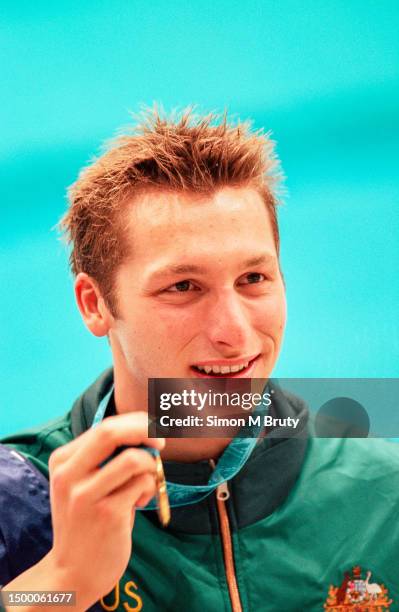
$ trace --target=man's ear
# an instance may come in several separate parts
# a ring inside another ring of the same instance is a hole
[[[78,307],[87,328],[96,336],[100,337],[108,334],[113,318],[105,303],[100,291],[95,281],[90,276],[82,272],[76,276],[75,283],[75,295]]]

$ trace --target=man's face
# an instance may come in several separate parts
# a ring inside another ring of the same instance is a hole
[[[285,293],[268,213],[260,195],[251,188],[224,188],[213,195],[199,199],[168,193],[144,195],[131,205],[129,211],[131,258],[118,269],[116,281],[118,318],[113,320],[109,336],[114,357],[115,373],[126,387],[147,388],[147,378],[182,378],[227,376],[264,378],[270,375],[280,350],[286,314]]]

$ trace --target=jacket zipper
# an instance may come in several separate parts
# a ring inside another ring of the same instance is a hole
[[[232,612],[242,612],[240,597],[236,576],[235,569],[233,549],[232,539],[228,515],[225,503],[230,496],[227,481],[216,487],[216,498],[218,514],[222,543],[225,571],[226,579],[228,587],[232,610]],[[215,462],[210,459],[210,464],[213,469],[215,468]]]

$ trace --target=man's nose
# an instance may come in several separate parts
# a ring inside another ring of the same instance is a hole
[[[205,329],[205,333],[213,344],[219,348],[224,348],[235,349],[237,352],[247,348],[251,332],[250,315],[241,297],[234,290],[224,292],[211,302],[206,305],[206,313],[204,317]]]

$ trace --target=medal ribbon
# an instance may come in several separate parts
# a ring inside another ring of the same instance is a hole
[[[177,507],[196,503],[204,498],[211,493],[221,484],[231,479],[242,469],[256,445],[261,433],[263,425],[252,425],[240,430],[240,436],[235,437],[226,448],[220,458],[214,470],[210,476],[207,484],[203,485],[192,485],[180,484],[166,481],[170,507]],[[92,428],[97,426],[103,419],[110,399],[113,393],[113,386],[101,401],[99,405],[93,420]],[[266,412],[267,408],[262,402],[256,409],[253,414],[255,416],[263,416]],[[155,496],[144,508],[136,508],[139,510],[155,510],[157,507]],[[155,456],[159,451],[150,447],[141,446],[146,450]],[[246,428],[248,431],[248,437],[241,437]]]

